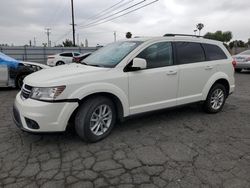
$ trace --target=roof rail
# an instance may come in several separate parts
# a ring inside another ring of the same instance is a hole
[[[168,37],[181,36],[185,36],[195,37],[199,38],[204,36],[193,35],[187,34],[176,34],[168,33],[163,35],[164,37]]]

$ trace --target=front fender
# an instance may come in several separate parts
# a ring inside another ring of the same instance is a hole
[[[71,98],[77,98],[81,100],[82,99],[92,94],[99,93],[103,92],[115,95],[120,101],[122,105],[124,114],[123,113],[124,117],[129,115],[129,104],[128,99],[126,94],[122,89],[118,87],[113,84],[107,83],[93,83],[84,86],[76,90],[68,97]]]
[[[205,86],[202,91],[202,100],[206,100],[208,93],[215,82],[220,79],[224,79],[228,81],[229,83],[229,78],[225,73],[221,72],[218,72],[216,73],[212,76],[210,78],[205,85]]]

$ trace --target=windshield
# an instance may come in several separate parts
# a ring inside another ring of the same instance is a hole
[[[244,55],[250,55],[250,50],[246,50],[248,51],[245,51],[239,54]]]
[[[143,42],[137,41],[125,41],[121,42],[118,42],[112,43],[102,48],[95,52],[85,59],[82,62],[88,65],[104,67],[114,67],[119,63],[120,63],[123,58],[124,58],[139,45]]]

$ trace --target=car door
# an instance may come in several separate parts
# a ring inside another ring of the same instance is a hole
[[[178,66],[174,65],[173,60],[172,46],[170,42],[158,42],[147,47],[139,53],[136,57],[142,58],[147,61],[147,68],[143,70],[128,72],[129,88],[129,94],[130,114],[134,114],[149,111],[168,107],[176,105],[176,100],[178,85],[178,76],[179,72],[178,70]]]
[[[70,63],[72,63],[73,54],[70,52],[65,52],[67,53],[63,53],[59,56],[61,56],[63,62],[67,64]]]
[[[203,48],[201,44],[196,42],[184,42],[180,41],[178,42],[174,42],[174,46],[175,50],[176,58],[179,68],[179,85],[177,103],[179,105],[199,101],[202,99],[202,91],[205,85],[209,79],[216,71],[216,63],[210,61],[206,61],[205,53]]]

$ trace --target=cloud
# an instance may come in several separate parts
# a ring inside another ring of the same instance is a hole
[[[187,33],[192,34],[197,23],[202,22],[205,26],[201,33],[214,32],[217,30],[232,31],[235,39],[241,39],[246,41],[250,36],[250,1],[244,0],[233,1],[223,0],[209,0],[205,1],[197,0],[160,0],[156,3],[127,15],[117,19],[89,28],[81,28],[80,26],[90,23],[89,18],[108,7],[120,1],[121,0],[107,0],[103,1],[97,0],[74,0],[75,13],[76,31],[79,37],[79,40],[83,42],[87,38],[90,45],[102,44],[106,44],[114,40],[114,31],[117,31],[117,39],[123,39],[127,31],[132,32],[133,36],[160,36],[166,33]],[[1,32],[0,39],[0,43],[13,43],[17,45],[22,45],[26,44],[35,37],[39,46],[47,40],[44,28],[48,27],[52,28],[51,38],[52,42],[60,43],[67,38],[72,38],[71,27],[71,9],[69,0],[13,0],[1,2],[0,13],[1,11],[0,22],[0,28]],[[138,2],[141,0],[134,0],[131,4]],[[122,2],[127,2],[130,0],[125,0]]]

